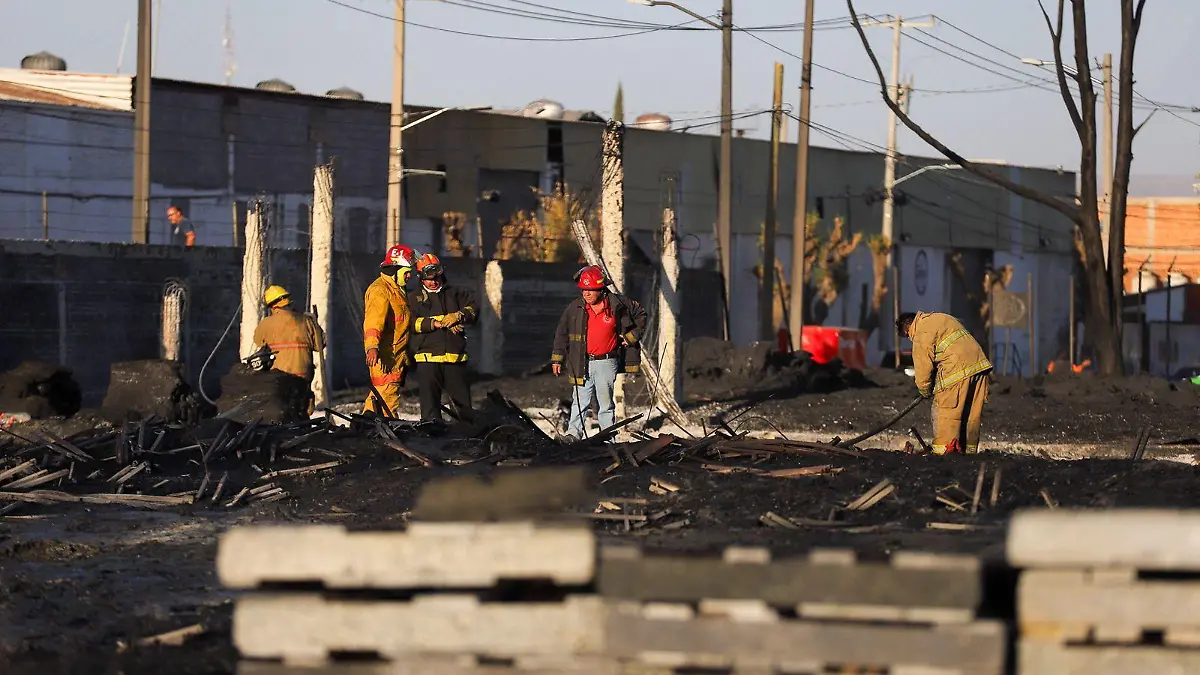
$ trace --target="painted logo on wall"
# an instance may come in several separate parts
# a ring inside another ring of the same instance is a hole
[[[929,276],[929,265],[926,252],[922,249],[916,254],[914,265],[914,280],[916,291],[919,296],[924,296],[928,288]]]

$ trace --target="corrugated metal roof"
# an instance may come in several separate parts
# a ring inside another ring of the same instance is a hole
[[[0,69],[0,99],[14,100],[61,105],[67,105],[126,111],[132,110],[132,76],[17,69]]]

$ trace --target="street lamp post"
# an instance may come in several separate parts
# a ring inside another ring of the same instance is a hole
[[[731,256],[732,242],[731,232],[732,208],[732,0],[723,0],[721,19],[718,23],[674,2],[663,0],[628,0],[631,4],[672,7],[722,32],[721,116],[720,121],[720,170],[718,194],[717,242],[719,249],[720,265],[724,290],[725,338],[730,339]]]

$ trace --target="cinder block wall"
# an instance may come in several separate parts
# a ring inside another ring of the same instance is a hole
[[[0,241],[0,370],[6,370],[29,358],[61,363],[73,369],[84,390],[86,405],[98,405],[107,389],[111,362],[159,357],[162,288],[169,278],[180,279],[190,288],[184,330],[185,368],[194,384],[206,359],[213,353],[202,382],[211,397],[219,392],[219,379],[237,361],[237,323],[214,354],[213,349],[239,306],[242,249],[202,246],[186,251],[167,247],[68,242]],[[503,371],[509,374],[522,373],[548,360],[557,319],[566,303],[578,293],[571,278],[578,265],[513,262],[504,262]],[[333,350],[328,363],[334,389],[366,384],[359,319],[363,289],[377,276],[377,256],[335,253],[333,312],[330,321]],[[718,276],[712,272],[684,270],[680,285],[683,293],[683,338],[720,334]],[[268,265],[270,281],[287,287],[299,306],[307,302],[308,251],[274,250]],[[452,281],[479,290],[484,268],[479,260],[447,259],[446,268]],[[649,286],[647,273],[631,270],[631,292],[641,296]],[[469,349],[479,353],[479,329],[469,332]]]

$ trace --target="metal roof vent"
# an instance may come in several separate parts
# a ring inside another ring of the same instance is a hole
[[[525,106],[520,112],[522,116],[527,117],[560,120],[563,119],[564,108],[562,104],[555,101],[544,99],[540,99]]]
[[[670,117],[664,114],[658,113],[648,113],[637,116],[633,126],[642,129],[661,131],[670,131],[672,122]]]
[[[348,87],[340,87],[326,92],[326,97],[354,100],[364,100],[364,95],[358,91]]]
[[[296,88],[289,83],[280,79],[274,78],[262,81],[256,84],[256,88],[261,90],[277,92],[296,93]]]
[[[67,71],[67,63],[60,57],[46,51],[40,51],[38,53],[26,56],[22,59],[20,64],[22,69],[48,71]]]

